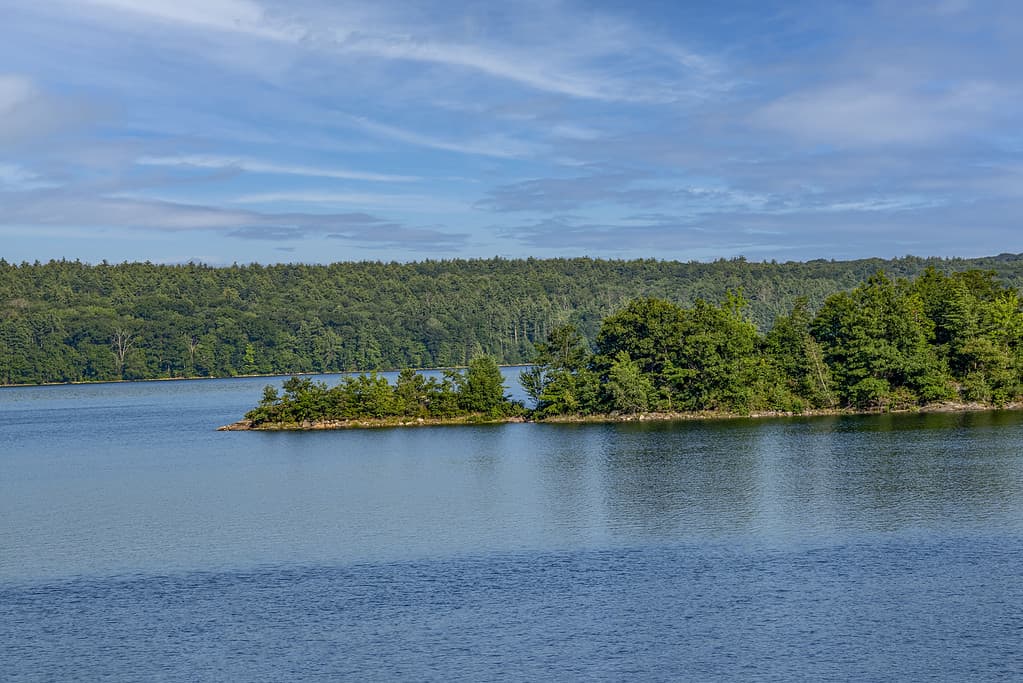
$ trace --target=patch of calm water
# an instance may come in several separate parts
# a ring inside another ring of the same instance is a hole
[[[1017,572],[1023,556],[1023,414],[1010,412],[616,425],[513,425],[300,433],[214,432],[256,403],[266,379],[0,389],[0,653],[5,679],[238,679],[341,678],[477,680],[503,678],[698,680],[825,678],[863,679],[1012,680],[1023,674],[1023,588]]]

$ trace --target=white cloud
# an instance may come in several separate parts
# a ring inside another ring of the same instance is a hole
[[[91,107],[87,103],[66,101],[49,95],[38,87],[34,80],[19,74],[0,74],[0,141],[16,145],[41,137],[84,120],[92,115]]]
[[[408,38],[386,38],[355,33],[341,36],[337,44],[342,51],[381,58],[406,60],[440,64],[474,70],[492,76],[515,82],[542,91],[588,99],[609,100],[630,99],[621,85],[603,78],[575,73],[557,65],[538,63],[524,54],[513,54],[494,45],[484,46],[463,45],[452,43],[426,42]]]
[[[324,168],[300,165],[282,164],[241,157],[210,155],[181,155],[179,156],[145,156],[138,159],[136,164],[154,166],[176,166],[212,169],[233,169],[253,173],[280,175],[291,175],[349,180],[385,182],[409,182],[419,180],[416,176],[389,174],[333,168]]]
[[[105,228],[137,228],[151,230],[219,230],[233,228],[252,219],[246,212],[235,212],[200,206],[160,202],[129,200],[119,198],[66,196],[47,192],[44,196],[35,197],[23,196],[19,202],[11,202],[4,213],[2,222],[6,225],[86,226]]]
[[[0,163],[0,182],[8,184],[13,184],[30,180],[37,176],[19,166],[11,164]]]
[[[947,202],[938,199],[915,196],[890,196],[886,197],[865,197],[853,200],[839,201],[814,207],[793,210],[798,211],[806,210],[829,213],[850,212],[886,212],[911,211],[941,206]]]
[[[499,27],[501,38],[492,30],[464,32],[434,24],[412,24],[407,21],[379,15],[362,24],[347,17],[332,31],[308,33],[321,36],[313,42],[341,53],[451,67],[511,82],[537,91],[586,100],[662,104],[703,97],[707,91],[719,92],[730,87],[721,67],[713,60],[640,29],[620,16],[607,15],[586,6],[569,8],[563,4],[546,2],[524,7]]]
[[[231,33],[285,44],[323,55],[366,57],[449,67],[512,82],[538,91],[590,100],[637,102],[672,102],[684,97],[699,97],[704,89],[720,90],[723,82],[711,60],[678,46],[651,38],[617,19],[601,17],[592,12],[569,12],[555,5],[533,7],[538,17],[516,19],[518,25],[501,27],[515,35],[505,40],[481,39],[482,32],[474,33],[473,40],[460,39],[440,23],[415,25],[392,9],[331,6],[326,11],[289,4],[273,10],[250,0],[83,0],[87,4],[119,15],[121,28],[130,28],[130,17],[192,29]],[[633,70],[628,76],[616,75],[612,65],[638,59],[640,53],[674,72],[659,80],[639,80]]]
[[[291,192],[272,192],[254,193],[235,197],[231,201],[236,204],[270,204],[283,203],[337,205],[354,205],[363,209],[386,210],[402,210],[441,213],[464,212],[471,210],[467,203],[440,199],[436,197],[416,194],[398,194],[298,191]]]
[[[19,165],[0,162],[0,191],[26,191],[57,186],[55,183],[45,180],[37,174]]]
[[[596,140],[602,137],[603,133],[595,129],[570,123],[555,124],[550,130],[552,136],[558,137],[571,140],[584,141],[591,141]]]
[[[141,16],[153,20],[190,25],[206,29],[242,33],[258,37],[276,40],[291,41],[301,38],[301,31],[283,26],[276,26],[269,20],[261,6],[248,0],[82,0],[89,4]]]
[[[539,150],[538,146],[531,143],[513,139],[503,135],[493,135],[467,141],[453,141],[422,134],[402,128],[369,120],[363,117],[347,116],[345,120],[356,127],[377,136],[419,146],[463,154],[489,156],[501,158],[521,158],[535,155]]]
[[[908,84],[868,82],[855,82],[826,87],[785,96],[765,106],[753,116],[753,123],[789,134],[796,138],[842,146],[855,145],[918,144],[939,141],[947,136],[983,130],[987,116],[1006,95],[994,84],[979,82],[961,84],[954,88],[930,91]]]

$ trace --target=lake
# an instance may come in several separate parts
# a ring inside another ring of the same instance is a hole
[[[1007,412],[585,425],[518,424],[297,433],[215,432],[256,404],[267,378],[0,389],[0,672],[2,680],[586,680],[941,680],[1021,680],[1023,667],[1023,412]]]

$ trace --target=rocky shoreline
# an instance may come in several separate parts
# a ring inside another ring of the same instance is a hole
[[[343,420],[308,420],[300,422],[254,424],[251,420],[243,420],[219,427],[216,431],[306,431],[436,426],[520,423],[558,424],[656,422],[734,419],[763,419],[767,418],[926,413],[944,413],[1023,409],[1023,403],[1016,402],[998,406],[979,403],[945,402],[903,409],[858,409],[848,408],[807,410],[802,412],[782,411],[760,411],[744,414],[714,411],[676,412],[648,412],[623,414],[567,415],[535,419],[519,416],[493,419],[478,414],[448,418],[367,418]]]

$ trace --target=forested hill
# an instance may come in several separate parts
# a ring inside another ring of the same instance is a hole
[[[719,303],[729,291],[741,291],[750,304],[749,315],[764,332],[777,316],[790,313],[797,298],[805,296],[814,311],[829,294],[851,289],[881,269],[894,278],[913,277],[929,266],[945,273],[972,269],[993,270],[1003,284],[1016,288],[1023,284],[1023,253],[976,259],[871,259],[845,262],[753,263],[740,259],[708,263],[647,260],[615,261],[590,259],[452,260],[409,263],[340,263],[327,266],[293,265],[212,267],[192,264],[170,266],[139,263],[89,265],[67,261],[15,265],[0,259],[0,384],[193,376],[213,376],[463,365],[474,355],[486,351],[505,364],[529,361],[534,345],[561,323],[572,322],[587,339],[594,340],[602,319],[638,297],[658,297],[689,306],[699,299]]]

